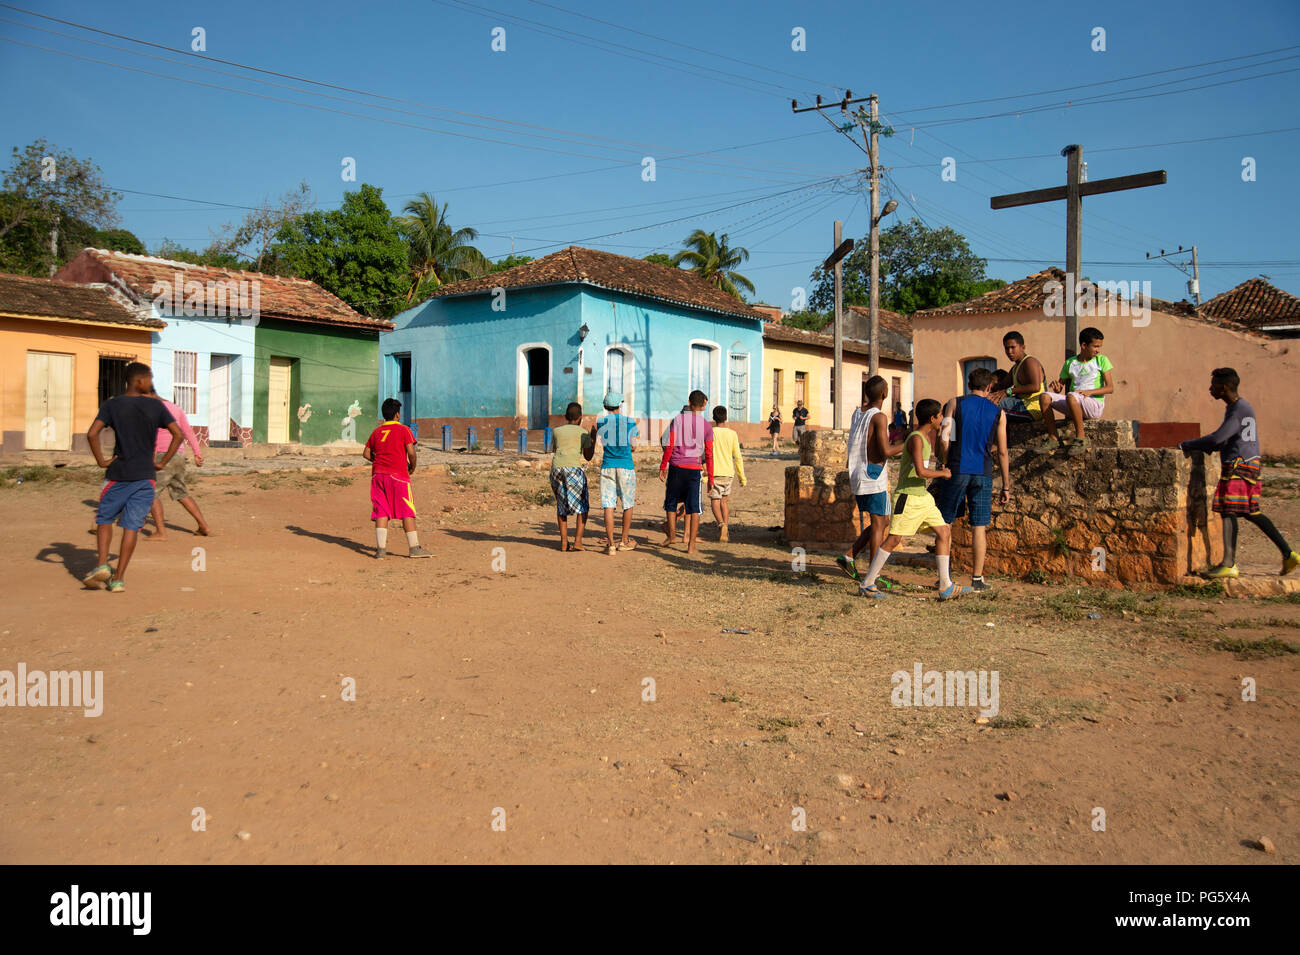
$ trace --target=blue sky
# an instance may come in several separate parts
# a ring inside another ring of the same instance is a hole
[[[116,7],[73,0],[20,3],[16,6],[175,50],[189,52],[195,26],[206,30],[206,55],[354,90],[327,89],[89,32],[0,7],[0,121],[6,151],[41,136],[101,165],[110,184],[124,191],[121,218],[152,250],[165,237],[197,249],[244,210],[138,192],[247,207],[307,180],[323,208],[357,185],[341,180],[343,157],[356,159],[358,181],[380,185],[393,212],[420,190],[449,203],[453,224],[478,227],[486,254],[545,254],[572,243],[633,255],[676,250],[691,228],[723,232],[752,253],[745,268],[761,299],[784,307],[829,250],[835,217],[855,239],[867,230],[861,150],[814,113],[792,115],[789,101],[876,93],[897,134],[882,141],[887,197],[900,199],[899,213],[963,232],[994,276],[1014,280],[1064,258],[1064,204],[991,211],[988,196],[1064,183],[1063,145],[1083,143],[1091,180],[1166,168],[1168,185],[1084,200],[1084,271],[1095,279],[1150,279],[1157,297],[1183,298],[1186,276],[1168,264],[1145,264],[1144,253],[1198,244],[1204,299],[1259,273],[1300,295],[1298,149],[1300,145],[1300,3],[1268,0],[1234,8],[1196,0],[1174,4],[1098,3],[1050,10],[1036,2],[891,4],[753,2],[703,5],[674,0],[643,4],[561,0],[416,0],[402,4],[319,1],[309,4],[140,2]],[[941,180],[943,157],[956,159],[956,182]],[[1255,159],[1256,181],[1242,180],[1244,157]],[[505,28],[505,52],[490,48],[496,27]],[[655,158],[655,181],[642,180],[645,156]],[[791,49],[795,27],[806,33],[806,51]],[[1092,50],[1096,27],[1105,29],[1105,52]],[[1098,96],[1127,98],[1095,106],[1080,101]]]

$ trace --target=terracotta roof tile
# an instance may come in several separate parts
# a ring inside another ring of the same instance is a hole
[[[432,298],[486,293],[495,288],[526,288],[578,283],[638,295],[674,305],[700,309],[748,319],[764,320],[770,317],[707,283],[691,271],[659,265],[635,258],[575,246],[571,246],[557,252],[501,272],[443,286],[433,293]]]
[[[1255,277],[1247,280],[1234,288],[1211,299],[1201,306],[1202,313],[1216,320],[1227,320],[1236,322],[1256,330],[1263,330],[1272,325],[1300,325],[1300,299],[1273,286],[1262,278]]]
[[[766,323],[763,328],[763,336],[765,340],[786,342],[828,349],[833,349],[833,335],[820,333],[778,323]],[[870,350],[868,342],[845,336],[842,340],[842,350],[847,353],[869,356]],[[911,363],[912,359],[909,355],[901,354],[882,341],[880,352],[881,358]]]
[[[96,264],[119,282],[142,303],[154,299],[153,285],[158,281],[172,285],[179,274],[182,285],[186,282],[257,282],[260,313],[262,317],[377,330],[392,330],[392,322],[362,315],[315,283],[294,277],[274,276],[256,272],[217,268],[147,256],[97,249],[86,249],[64,267],[58,275],[84,276],[90,263]]]
[[[104,284],[79,284],[52,279],[0,273],[0,312],[79,321],[102,322],[145,329],[160,329],[167,326],[162,320],[142,316],[119,295]]]

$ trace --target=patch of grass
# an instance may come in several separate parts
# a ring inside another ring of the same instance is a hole
[[[721,697],[721,702],[726,703],[740,703],[740,697],[736,694],[732,692],[728,692]]]
[[[1236,653],[1239,659],[1256,659],[1300,653],[1300,649],[1294,645],[1271,636],[1257,640],[1249,640],[1238,637],[1222,637],[1215,640],[1212,645],[1215,649]]]
[[[474,484],[474,480],[472,476],[461,474],[452,477],[452,483],[459,487],[469,487]]]
[[[1065,531],[1061,528],[1057,527],[1052,529],[1052,537],[1051,546],[1054,553],[1058,556],[1064,556],[1068,554],[1070,549],[1066,541],[1066,536]]]
[[[1267,629],[1290,628],[1300,628],[1300,619],[1288,619],[1273,617],[1271,618],[1263,618],[1252,620],[1243,620],[1237,625],[1246,628]]]
[[[1268,598],[1264,598],[1271,602],[1282,603],[1300,605],[1300,592],[1294,592]]]
[[[1212,581],[1204,584],[1177,585],[1167,592],[1170,596],[1187,598],[1206,599],[1216,598],[1224,596],[1225,592],[1223,585],[1217,581]]]
[[[0,470],[0,486],[20,480],[24,483],[46,483],[60,481],[70,481],[84,483],[91,483],[102,479],[102,472],[99,468],[81,467],[54,467],[46,465],[35,465],[33,466],[13,466]]]
[[[788,734],[783,733],[773,736],[763,738],[762,742],[769,743],[787,744],[790,742]]]
[[[1035,725],[1035,720],[1027,715],[1021,714],[1014,716],[998,716],[991,719],[988,725],[993,729],[1032,729]]]
[[[1033,568],[1026,573],[1022,579],[1026,583],[1043,585],[1047,583],[1049,579],[1048,573],[1039,568]]]
[[[761,731],[768,732],[786,728],[796,728],[802,725],[802,720],[796,718],[784,717],[775,717],[762,720],[757,724],[757,728]]]

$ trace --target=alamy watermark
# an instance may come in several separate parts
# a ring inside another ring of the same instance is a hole
[[[923,670],[923,664],[917,661],[911,672],[899,670],[891,674],[891,702],[895,707],[914,706],[980,707],[980,715],[991,719],[999,713],[999,671],[951,671]]]
[[[86,717],[99,717],[103,711],[103,670],[59,671],[28,670],[25,663],[19,662],[16,671],[0,670],[0,707],[81,707]]]
[[[176,271],[170,283],[162,280],[156,281],[151,288],[154,306],[161,315],[179,317],[251,318],[253,327],[260,321],[260,281],[247,279],[201,282],[194,280],[186,281],[183,272]]]
[[[1042,290],[1046,296],[1043,306],[1045,316],[1055,318],[1065,317],[1066,311],[1066,289],[1075,289],[1075,315],[1080,316],[1111,317],[1133,317],[1133,327],[1146,327],[1151,321],[1151,280],[1092,281],[1085,279],[1076,282],[1073,275],[1067,272],[1064,283],[1051,278],[1043,284]]]

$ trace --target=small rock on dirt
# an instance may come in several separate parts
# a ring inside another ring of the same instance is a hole
[[[241,830],[236,833],[236,837],[243,841],[247,841],[251,839],[251,833]]]
[[[890,753],[898,756],[902,756],[906,755],[906,750],[902,747],[894,747],[890,749]]]
[[[1018,801],[1020,797],[1013,791],[1008,790],[1001,793],[997,794],[996,798],[1004,801],[1011,802]]]
[[[1266,836],[1262,836],[1255,842],[1255,848],[1267,854],[1271,854],[1276,852],[1276,848],[1271,839]]]

